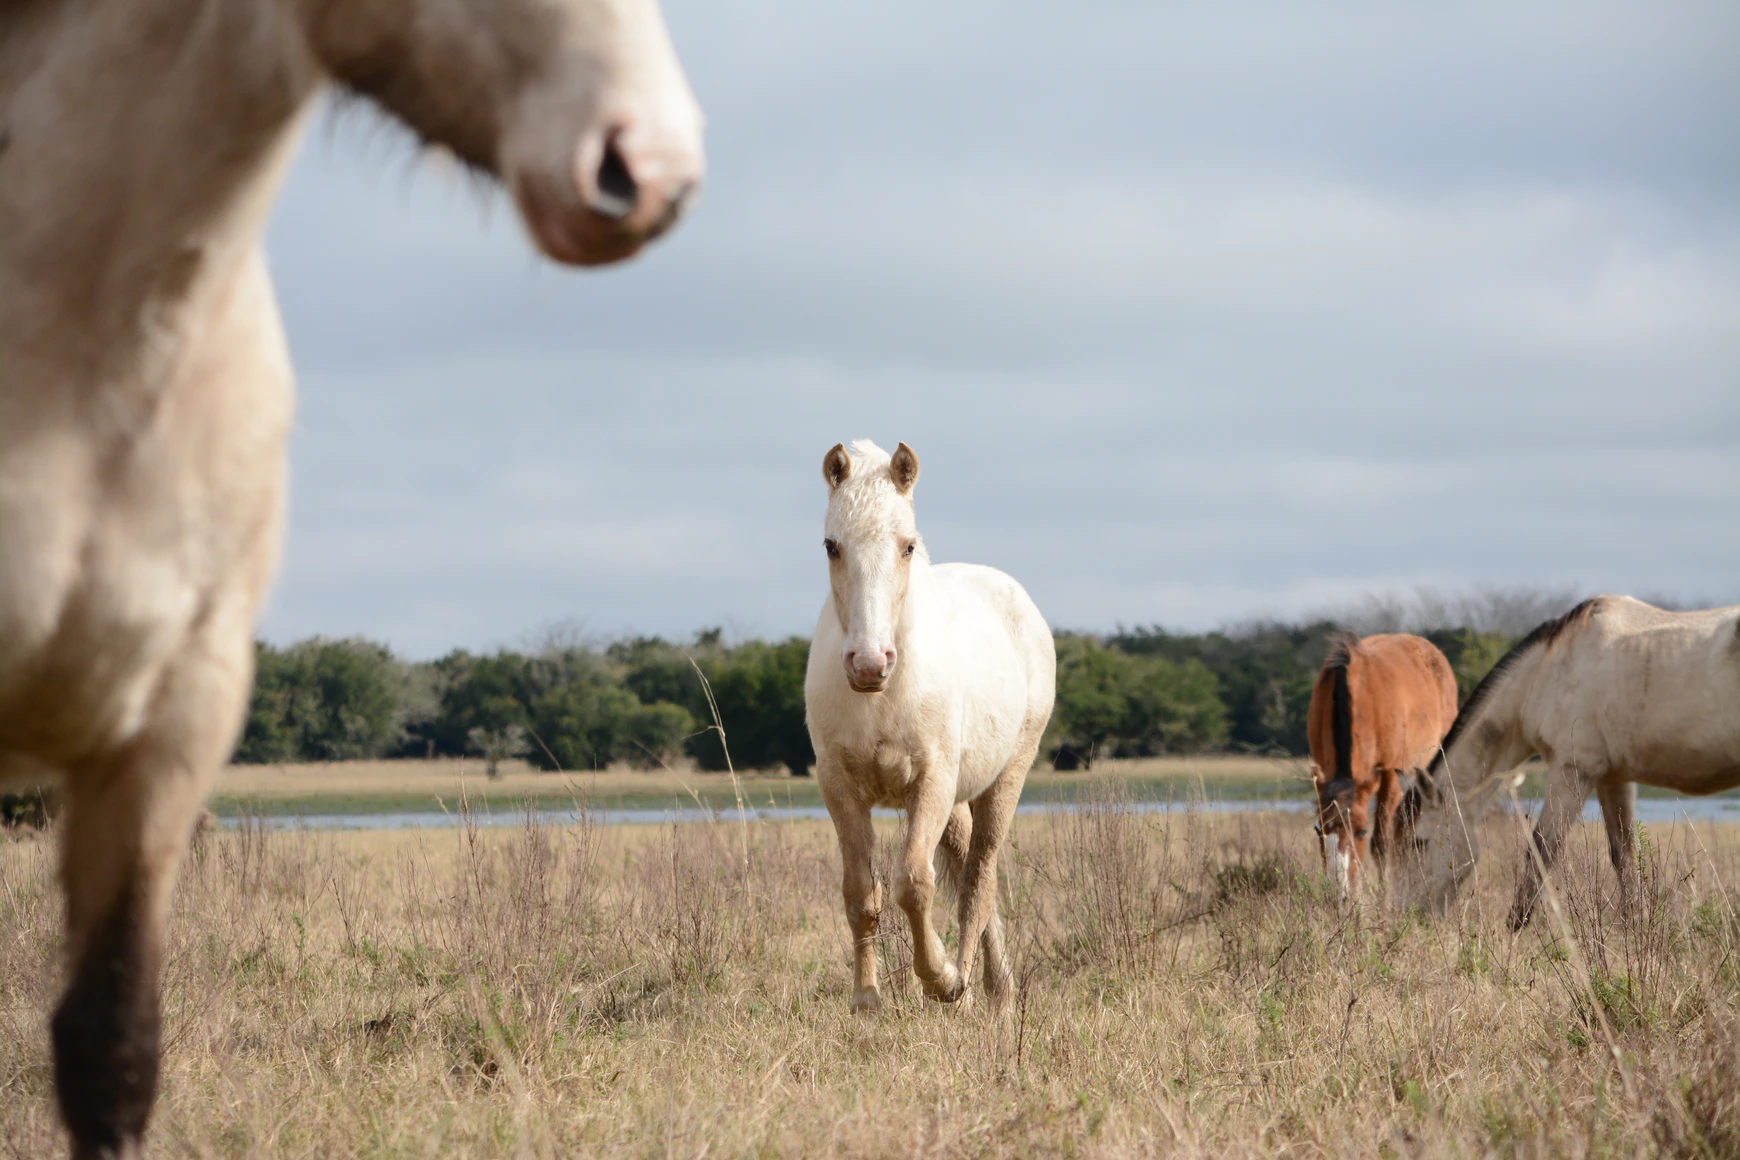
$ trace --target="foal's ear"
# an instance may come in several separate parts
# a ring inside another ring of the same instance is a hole
[[[824,477],[831,490],[836,488],[848,478],[851,472],[851,460],[843,444],[837,444],[824,456],[823,471]]]
[[[893,454],[890,463],[890,475],[896,489],[901,495],[910,495],[918,478],[920,469],[918,458],[908,444],[901,442]]]

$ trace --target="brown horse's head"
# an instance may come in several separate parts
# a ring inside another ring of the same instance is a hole
[[[512,191],[530,233],[547,256],[566,263],[590,265],[625,259],[676,221],[703,179],[701,116],[654,0],[297,0],[310,46],[325,69],[345,86],[378,102],[427,140],[447,148],[467,163],[493,173]]]
[[[1317,834],[1326,872],[1335,884],[1341,897],[1347,897],[1357,888],[1362,863],[1370,856],[1374,811],[1375,785],[1359,787],[1352,778],[1339,777],[1331,778],[1318,768],[1315,776],[1318,805]]]

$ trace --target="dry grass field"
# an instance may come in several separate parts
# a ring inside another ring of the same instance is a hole
[[[166,1068],[149,1142],[154,1156],[760,1156],[1705,1156],[1740,1156],[1740,828],[1678,825],[1646,832],[1644,900],[1622,915],[1597,830],[1574,836],[1550,907],[1519,936],[1504,929],[1517,847],[1514,821],[1492,821],[1487,861],[1462,909],[1437,919],[1381,902],[1343,910],[1326,898],[1308,822],[1294,815],[1131,814],[1111,787],[1084,813],[1019,819],[1005,879],[1019,985],[1007,1008],[947,1008],[922,1000],[907,973],[906,923],[891,909],[882,941],[890,1003],[878,1017],[849,1016],[848,940],[837,894],[838,860],[827,823],[541,827],[382,833],[271,832],[257,824],[203,834],[187,864],[175,909],[166,977]],[[48,840],[0,841],[0,1155],[42,1157],[62,1146],[53,1108],[44,1020],[56,986],[59,910]]]

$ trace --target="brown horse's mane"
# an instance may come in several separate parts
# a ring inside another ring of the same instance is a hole
[[[1352,779],[1352,736],[1351,703],[1348,681],[1348,671],[1360,650],[1360,639],[1349,631],[1340,631],[1332,639],[1330,648],[1322,670],[1332,676],[1331,716],[1332,738],[1335,751],[1333,779],[1339,781]]]
[[[1435,776],[1443,765],[1447,752],[1508,673],[1522,657],[1537,647],[1548,647],[1569,628],[1587,618],[1600,601],[1601,597],[1592,597],[1581,602],[1566,613],[1539,625],[1501,657],[1470,694],[1444,738],[1427,771],[1429,776]]]

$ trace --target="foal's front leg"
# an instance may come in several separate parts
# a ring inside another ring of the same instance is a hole
[[[881,890],[874,876],[873,857],[875,840],[870,811],[840,780],[843,775],[837,768],[818,768],[818,777],[823,797],[835,826],[843,863],[842,890],[846,914],[854,945],[854,985],[852,1011],[879,1011],[881,1000],[877,976],[876,942],[881,914]]]
[[[953,768],[931,758],[916,770],[914,795],[908,810],[908,826],[896,886],[896,901],[908,917],[913,937],[913,969],[927,995],[949,1003],[959,998],[965,983],[955,965],[950,961],[932,920],[932,904],[935,892],[934,855],[955,806],[952,779],[935,776],[935,770]]]

